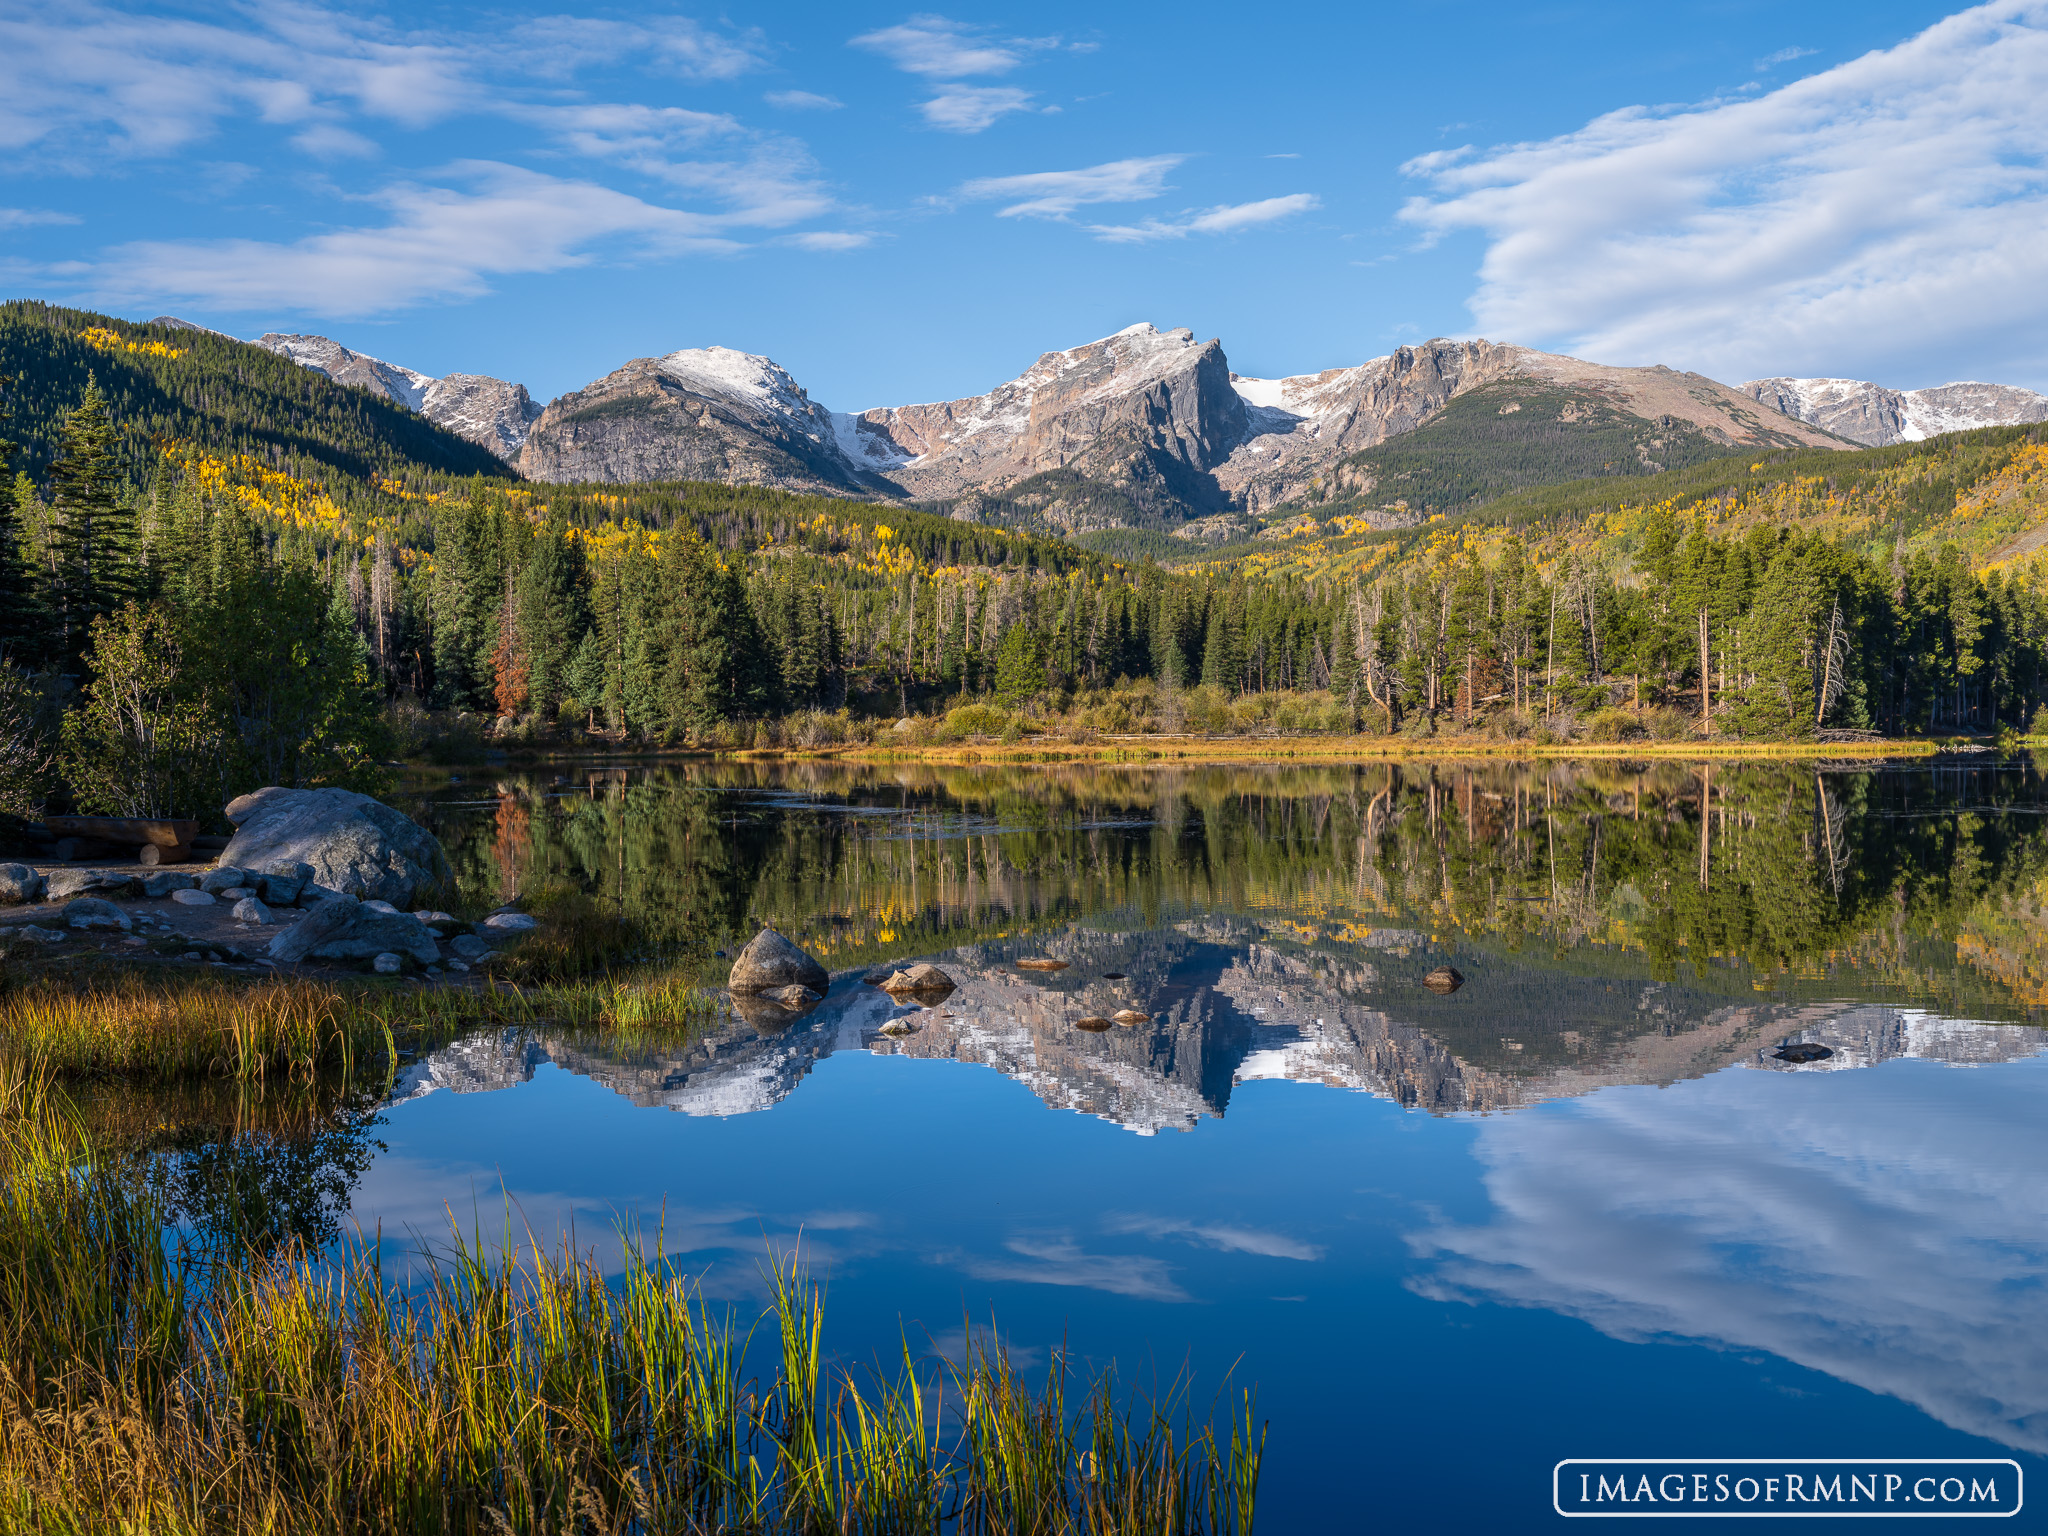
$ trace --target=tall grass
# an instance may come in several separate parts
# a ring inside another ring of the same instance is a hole
[[[1225,1442],[1160,1409],[1124,1409],[1109,1375],[1091,1381],[1070,1414],[1067,1364],[1056,1360],[1042,1389],[1027,1387],[995,1341],[956,1364],[905,1357],[887,1376],[828,1365],[822,1294],[792,1260],[772,1269],[772,1373],[748,1375],[750,1334],[629,1242],[616,1281],[566,1244],[454,1242],[410,1287],[392,1284],[369,1246],[323,1261],[303,1252],[190,1251],[170,1241],[147,1183],[97,1151],[41,1074],[0,1068],[0,1526],[35,1531],[518,1533],[971,1533],[975,1536],[1204,1536],[1250,1532],[1264,1441],[1247,1396]]]
[[[33,1063],[60,1077],[118,1078],[134,1083],[164,1084],[210,1078],[252,1082],[371,1071],[394,1057],[399,1043],[433,1043],[483,1025],[548,1023],[621,1030],[638,1039],[687,1038],[715,1026],[722,1016],[719,1000],[696,986],[691,972],[653,970],[520,987],[487,980],[481,986],[428,988],[326,983],[292,978],[156,978],[114,973],[84,980],[52,976],[0,993],[0,1058]]]

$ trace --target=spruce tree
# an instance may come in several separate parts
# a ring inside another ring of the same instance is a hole
[[[22,663],[36,651],[44,626],[26,547],[26,534],[13,496],[4,485],[7,470],[19,445],[0,435],[0,660]],[[16,380],[0,375],[0,430],[4,428],[13,413],[7,396]]]
[[[67,414],[59,430],[59,455],[51,470],[57,569],[56,603],[60,644],[67,655],[82,649],[91,620],[114,612],[136,587],[134,511],[121,497],[121,475],[116,457],[118,435],[105,398],[91,376],[80,405]]]

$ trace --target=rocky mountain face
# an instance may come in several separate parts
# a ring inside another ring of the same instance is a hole
[[[1882,446],[1976,428],[2048,420],[2048,397],[2019,387],[1973,382],[1959,382],[1919,390],[1897,391],[1866,381],[1825,378],[1774,378],[1751,381],[1739,387],[1748,395],[1776,411],[1866,446]]]
[[[528,433],[541,411],[524,386],[480,375],[452,374],[437,378],[354,351],[324,336],[267,332],[253,343],[322,373],[340,383],[362,387],[392,399],[507,461],[515,461]],[[157,322],[197,330],[190,323],[164,317]]]
[[[693,479],[765,485],[811,493],[887,495],[896,489],[874,472],[899,456],[863,441],[852,419],[815,405],[791,376],[768,358],[713,346],[633,361],[606,377],[554,401],[537,418],[517,458],[518,468],[529,479],[552,482]]]
[[[1287,505],[1372,500],[1377,486],[1405,506],[1377,449],[1440,418],[1452,403],[1512,380],[1548,390],[1549,416],[1527,416],[1528,434],[1600,428],[1632,445],[1618,456],[1632,473],[1665,468],[1659,443],[1690,454],[1905,441],[1977,426],[2048,419],[2048,397],[2008,386],[1962,383],[1903,393],[1860,381],[1776,378],[1734,387],[1664,367],[1618,368],[1487,340],[1433,340],[1352,366],[1270,380],[1234,374],[1220,341],[1141,324],[1080,346],[1044,354],[1020,375],[977,397],[841,413],[824,407],[772,359],[716,346],[638,359],[541,409],[522,386],[478,375],[428,376],[311,335],[265,334],[258,343],[346,383],[376,390],[495,453],[533,481],[696,479],[935,504],[963,518],[1029,518],[1066,533],[1133,524],[1236,537],[1257,516]],[[1488,440],[1514,437],[1511,424],[1488,429]],[[1495,408],[1484,394],[1459,409]],[[1504,396],[1499,415],[1519,408]]]

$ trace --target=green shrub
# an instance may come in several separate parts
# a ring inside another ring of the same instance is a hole
[[[1610,707],[1596,711],[1585,723],[1584,734],[1588,742],[1615,743],[1640,739],[1648,734],[1643,722],[1621,709]]]
[[[1011,712],[989,703],[978,702],[954,708],[948,712],[938,732],[942,740],[959,741],[978,736],[999,737],[1012,724]]]

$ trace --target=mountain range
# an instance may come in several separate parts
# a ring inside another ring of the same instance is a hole
[[[638,359],[541,407],[522,385],[475,374],[434,377],[351,350],[324,336],[269,333],[254,342],[333,379],[378,393],[491,452],[531,480],[550,482],[714,481],[929,504],[970,520],[1031,521],[1068,534],[1131,526],[1227,538],[1277,509],[1350,510],[1376,525],[1401,526],[1521,487],[1596,476],[1652,474],[1734,454],[1798,448],[1880,446],[1973,427],[2048,420],[2048,397],[2011,386],[1967,382],[1903,392],[1860,380],[1769,378],[1735,386],[1664,367],[1614,367],[1490,340],[1432,340],[1350,367],[1269,380],[1233,373],[1220,341],[1142,323],[1080,346],[1046,353],[1021,375],[973,398],[842,412],[824,407],[772,359],[715,345]],[[204,329],[166,316],[157,325]]]

